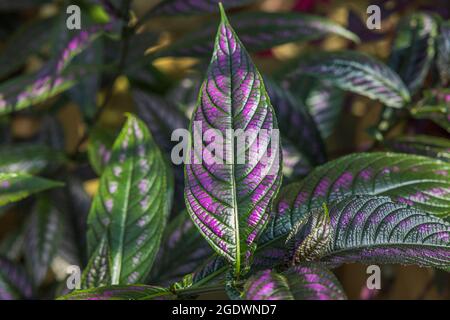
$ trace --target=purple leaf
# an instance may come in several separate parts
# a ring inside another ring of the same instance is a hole
[[[199,101],[192,119],[191,132],[192,142],[196,135],[207,133],[208,129],[214,129],[216,136],[224,137],[225,149],[219,138],[215,139],[207,138],[201,143],[205,152],[199,151],[200,146],[194,147],[190,155],[190,164],[186,164],[186,182],[185,195],[187,209],[197,227],[215,250],[233,264],[235,274],[239,274],[250,265],[251,257],[256,245],[256,240],[265,226],[269,216],[268,210],[273,196],[277,193],[281,181],[280,149],[276,118],[263,84],[263,79],[252,62],[250,57],[232,29],[222,8],[222,20],[219,27],[212,59],[199,95]],[[236,147],[241,150],[234,153],[234,138],[228,133],[232,129],[240,129],[251,135],[250,140]],[[255,148],[270,159],[264,160],[255,153]]]
[[[0,255],[0,300],[11,300],[31,298],[33,294],[33,288],[31,280],[28,277],[24,269],[20,266],[14,263],[10,260]]]
[[[224,7],[228,9],[229,8],[237,7],[245,5],[255,1],[256,0],[228,0],[224,1],[220,0],[163,0],[150,11],[146,18],[152,16],[158,16],[187,15],[206,13],[211,13],[216,12],[219,3],[222,1]]]
[[[278,273],[272,270],[265,270],[253,276],[246,282],[244,290],[244,297],[248,300],[345,300],[346,296],[337,278],[327,269],[318,265],[306,264],[293,267],[282,273]]]
[[[390,263],[413,264],[423,266],[440,268],[450,272],[450,224],[439,218],[431,216],[419,210],[400,204],[392,202],[388,197],[358,196],[346,198],[330,208],[331,227],[334,232],[334,236],[321,260],[335,266],[345,263],[353,262],[374,263]]]

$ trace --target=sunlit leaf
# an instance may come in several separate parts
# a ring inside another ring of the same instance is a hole
[[[287,79],[291,81],[296,81],[300,76],[305,75],[311,76],[326,80],[333,85],[341,89],[357,93],[382,102],[386,105],[395,108],[400,108],[410,101],[410,95],[406,86],[396,73],[383,63],[365,54],[352,51],[343,51],[339,52],[323,52],[315,53],[300,57],[295,65],[292,72],[287,75]]]
[[[355,153],[330,162],[317,168],[302,181],[290,184],[281,190],[274,209],[276,213],[260,240],[260,244],[272,242],[287,235],[297,221],[301,220],[310,211],[323,205],[351,195],[378,195],[389,196],[395,201],[414,206],[419,209],[443,217],[448,216],[450,207],[450,164],[427,157],[413,155],[377,152],[379,153]]]
[[[159,247],[163,231],[171,205],[173,189],[172,175],[163,156],[153,140],[145,124],[130,114],[127,121],[113,146],[111,160],[102,175],[99,190],[94,199],[88,220],[88,250],[91,261],[105,233],[107,235],[109,268],[111,284],[131,284],[145,279],[150,270]]]
[[[377,263],[390,263],[413,264],[444,269],[450,272],[450,224],[438,218],[411,207],[395,203],[387,197],[358,196],[346,198],[330,209],[331,226],[334,232],[334,236],[321,260],[335,266],[348,262]]]
[[[281,181],[280,149],[276,118],[263,84],[263,79],[252,62],[250,57],[229,24],[222,9],[222,21],[219,27],[212,59],[200,92],[198,104],[193,116],[191,130],[192,137],[209,129],[215,129],[215,134],[224,137],[222,142],[220,138],[202,140],[203,148],[210,151],[199,155],[195,147],[190,154],[190,163],[186,164],[186,186],[185,193],[187,209],[197,227],[215,250],[233,264],[235,274],[239,274],[248,268],[256,244],[255,241],[263,229],[268,219],[268,211],[272,198],[277,192]],[[239,147],[240,151],[234,152],[234,147],[223,151],[223,144],[231,146],[235,139],[225,133],[231,129],[248,130],[255,135],[265,131],[258,144],[256,137],[251,137]],[[254,151],[265,154],[269,152],[266,162]],[[213,155],[213,151],[222,149]]]

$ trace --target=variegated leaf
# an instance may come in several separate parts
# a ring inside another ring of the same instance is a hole
[[[49,189],[63,186],[63,183],[42,178],[33,176],[25,173],[0,173],[0,207],[10,203],[19,201],[33,194]]]
[[[33,287],[32,282],[25,271],[21,266],[16,264],[10,260],[0,255],[0,300],[7,300],[28,299],[32,298],[33,292]]]
[[[163,0],[153,8],[147,17],[159,16],[188,15],[217,12],[218,4],[222,1],[221,0]],[[227,8],[232,8],[236,7],[243,6],[250,3],[256,0],[227,0],[222,2],[224,7]]]
[[[301,76],[306,75],[326,80],[336,87],[366,96],[380,101],[386,105],[395,108],[400,108],[410,101],[410,95],[408,89],[398,75],[387,66],[381,62],[365,54],[351,51],[342,51],[340,52],[323,52],[302,56],[293,68],[294,70],[286,76],[289,81],[295,81]]]
[[[450,272],[450,224],[439,218],[430,215],[422,211],[401,204],[395,203],[388,197],[356,196],[346,198],[330,208],[331,227],[334,231],[334,236],[321,260],[334,266],[349,262],[378,263],[390,263],[413,264],[423,266],[440,268]]]
[[[345,300],[346,296],[337,278],[327,269],[318,265],[308,264],[293,267],[282,273],[278,273],[272,270],[265,270],[253,276],[246,282],[244,290],[244,298],[248,300]]]
[[[32,213],[27,225],[25,245],[24,249],[27,269],[32,276],[34,283],[38,286],[43,282],[60,242],[63,235],[60,212],[52,205],[47,196],[43,196],[38,201]]]
[[[106,232],[105,233],[90,258],[87,265],[84,270],[82,276],[81,283],[81,287],[84,289],[106,286],[111,282],[111,273],[109,263],[109,257],[110,257],[108,241]]]
[[[169,290],[161,287],[140,285],[124,285],[120,286],[107,286],[83,290],[79,290],[67,295],[57,298],[60,300],[143,300],[166,299],[171,299],[173,296]]]
[[[323,210],[316,209],[312,211],[307,215],[307,219],[298,221],[289,235],[286,241],[286,245],[289,249],[292,248],[292,256],[288,256],[294,265],[295,265],[301,262],[317,260],[319,258],[323,255],[333,235],[333,231],[330,224],[330,217],[326,205]]]
[[[380,195],[389,196],[396,201],[411,205],[421,210],[443,217],[447,217],[450,211],[450,165],[445,162],[422,156],[403,154],[375,152],[377,153],[356,153],[337,159],[317,168],[302,181],[288,185],[281,191],[275,206],[275,215],[260,240],[260,244],[272,242],[284,237],[290,232],[297,221],[301,220],[307,212],[315,208],[319,208],[324,203],[329,203],[351,195]]]
[[[159,247],[162,235],[171,206],[173,191],[173,178],[164,158],[144,123],[130,114],[127,121],[113,146],[111,159],[101,177],[99,190],[94,199],[88,219],[88,245],[89,255],[91,260],[105,233],[108,240],[109,264],[111,284],[131,284],[145,279],[149,272]]]
[[[430,14],[418,12],[408,16],[402,19],[399,23],[397,30],[388,64],[394,71],[396,71],[407,87],[412,95],[421,87],[430,68],[435,55],[435,45],[438,28],[436,19]]]
[[[87,148],[87,152],[89,160],[91,166],[98,175],[101,175],[108,164],[111,158],[111,150],[114,142],[115,136],[114,131],[98,127],[94,127],[90,132],[88,144]]]
[[[329,34],[335,34],[356,42],[359,41],[358,37],[338,24],[324,18],[316,16],[297,13],[246,12],[231,16],[230,21],[241,40],[249,52],[255,52],[271,48],[278,45],[296,41],[308,41],[322,38]],[[217,27],[212,23],[208,23],[195,32],[193,32],[166,48],[157,53],[157,56],[187,56],[202,57],[209,56],[210,52],[214,49],[214,45],[211,40]]]
[[[249,266],[256,243],[255,241],[265,226],[268,218],[268,210],[273,196],[277,193],[281,178],[280,143],[275,115],[261,77],[248,54],[231,27],[222,8],[222,20],[219,27],[212,59],[204,82],[201,88],[197,107],[192,118],[191,134],[193,142],[197,135],[211,135],[202,139],[201,146],[193,146],[186,169],[186,182],[185,195],[187,209],[195,224],[214,249],[232,264],[236,275],[246,270]],[[241,129],[236,136],[242,141],[236,145],[239,151],[235,151],[234,137],[237,129]]]
[[[0,146],[0,153],[2,156],[0,160],[0,172],[7,173],[20,173],[37,174],[43,171],[48,170],[55,169],[65,161],[65,157],[62,153],[42,145],[36,144],[17,144],[13,145]]]
[[[443,161],[450,162],[450,141],[447,139],[438,137],[422,135],[416,135],[414,136],[403,136],[389,140],[385,141],[385,145],[390,149],[394,151],[412,154],[424,155],[429,157],[438,159]]]

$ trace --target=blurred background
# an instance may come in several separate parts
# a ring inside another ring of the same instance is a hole
[[[59,150],[71,161],[69,167],[55,170],[50,176],[75,181],[76,188],[65,192],[79,192],[80,201],[70,206],[86,214],[90,199],[98,188],[98,176],[87,158],[98,156],[102,148],[89,142],[93,134],[109,136],[120,128],[124,120],[124,112],[137,112],[130,87],[137,87],[180,104],[179,109],[188,113],[195,103],[199,80],[209,57],[202,59],[191,57],[158,56],[153,54],[202,29],[206,23],[218,24],[218,13],[176,16],[151,16],[143,22],[141,18],[160,1],[157,0],[133,0],[130,8],[131,16],[130,23],[137,33],[146,35],[129,44],[127,62],[137,62],[125,72],[117,72],[117,64],[121,61],[120,27],[114,26],[110,37],[81,57],[74,60],[75,69],[78,63],[94,67],[93,72],[83,78],[77,86],[60,94],[52,94],[30,107],[0,116],[0,144],[4,145],[24,142],[48,145]],[[350,1],[332,0],[262,0],[250,2],[243,7],[229,9],[231,20],[234,14],[256,11],[275,12],[301,12],[326,17],[360,36],[361,42],[357,43],[337,35],[327,35],[311,41],[291,42],[253,53],[254,62],[263,74],[275,75],[292,60],[302,53],[323,50],[351,49],[368,53],[384,61],[388,59],[398,23],[404,17],[414,12],[423,11],[434,13],[445,19],[449,19],[449,2],[445,0]],[[82,26],[111,22],[111,14],[100,1],[0,0],[0,98],[27,85],[23,78],[41,72],[65,41],[65,9],[70,4],[78,4],[82,9]],[[366,266],[354,264],[340,267],[336,272],[350,299],[450,299],[450,277],[446,274],[430,269],[416,267],[382,266],[382,288],[379,292],[366,290]],[[355,151],[374,150],[374,131],[379,124],[383,106],[378,102],[361,96],[339,94],[339,113],[325,141],[330,159]],[[35,204],[31,198],[0,213],[0,254],[6,255],[19,263],[23,263],[23,224]],[[83,251],[84,235],[80,230],[74,236],[78,244],[64,253],[55,255],[41,288],[43,298],[53,296],[65,277],[64,268],[78,259],[70,256],[69,250]],[[406,131],[416,134],[429,134],[449,139],[448,133],[431,121],[409,118],[395,123],[386,133],[387,137]],[[367,6],[376,3],[381,10],[381,30],[370,30],[366,28]],[[62,201],[64,194],[51,195]],[[119,9],[121,1],[111,1]],[[6,155],[3,148],[0,159]],[[84,219],[80,213],[75,219]],[[103,131],[97,132],[96,127],[101,127]]]

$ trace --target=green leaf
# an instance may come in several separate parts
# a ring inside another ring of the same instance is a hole
[[[278,45],[296,41],[309,41],[322,38],[329,34],[333,34],[338,35],[355,42],[359,42],[358,36],[347,30],[338,24],[322,17],[298,13],[279,13],[257,12],[243,12],[231,16],[230,19],[236,33],[249,52],[255,52],[271,48]],[[212,40],[216,29],[216,22],[211,22],[200,27],[199,30],[192,32],[178,41],[156,53],[157,56],[183,56],[204,57],[209,56],[214,47]]]
[[[290,73],[286,76],[289,81],[295,81],[300,77],[306,75],[326,80],[333,85],[341,89],[357,93],[382,102],[386,105],[395,108],[400,108],[410,101],[410,95],[408,89],[398,75],[387,66],[381,62],[365,54],[351,51],[343,51],[339,52],[325,52],[313,53],[300,57]]]
[[[437,22],[433,16],[429,14],[418,12],[410,15],[402,19],[399,23],[396,36],[394,40],[392,49],[388,64],[393,70],[397,72],[400,77],[404,82],[412,95],[421,87],[428,73],[435,55],[435,44],[438,31],[438,26]]]
[[[83,272],[81,282],[82,280],[81,287],[85,289],[90,288],[94,288],[103,286],[107,286],[111,281],[109,261],[109,249],[107,235],[105,232],[97,247],[91,256],[86,267]]]
[[[113,286],[96,288],[84,290],[79,290],[67,295],[57,298],[60,300],[143,300],[166,299],[174,298],[172,294],[169,290],[160,287],[141,285],[129,285],[127,286]]]
[[[208,245],[189,218],[187,212],[183,211],[168,225],[165,231],[161,247],[149,277],[148,283],[157,283],[163,285],[169,285],[182,279],[184,275],[192,272],[211,255],[212,251]]]
[[[439,218],[430,215],[422,211],[401,204],[395,203],[388,197],[356,196],[346,198],[331,207],[330,211],[331,225],[334,235],[326,251],[322,256],[320,260],[335,267],[343,263],[363,262],[368,264],[377,263],[390,263],[415,264],[420,266],[433,267],[450,271],[450,224]]]
[[[115,136],[114,131],[98,127],[94,127],[90,134],[87,148],[87,152],[89,160],[91,166],[98,175],[101,175],[108,164],[110,160],[111,156],[111,150],[115,140]]]
[[[396,201],[412,205],[419,209],[441,217],[447,217],[450,212],[450,164],[445,162],[421,156],[402,154],[377,152],[375,153],[356,153],[338,159],[316,168],[303,180],[289,185],[282,189],[274,207],[276,214],[270,222],[265,232],[260,239],[260,245],[270,243],[286,236],[292,229],[296,222],[304,218],[309,211],[321,207],[323,203],[329,203],[351,195],[379,195],[388,196]]]
[[[47,197],[41,197],[34,208],[27,225],[25,245],[24,249],[27,269],[32,277],[35,285],[39,286],[44,280],[52,260],[56,253],[63,234],[60,213],[52,205]]]
[[[2,156],[0,160],[0,172],[7,173],[20,173],[37,174],[43,171],[48,171],[55,169],[65,161],[65,158],[63,153],[47,147],[43,145],[33,144],[16,144],[12,145],[0,146],[0,153]]]
[[[19,201],[35,193],[36,193],[53,188],[60,187],[64,185],[63,183],[42,178],[33,176],[25,173],[0,173],[0,207],[10,203]]]
[[[88,249],[91,261],[105,233],[108,245],[110,280],[112,285],[121,284],[132,284],[145,279],[149,272],[159,247],[162,235],[171,206],[173,191],[173,177],[161,152],[156,145],[145,124],[130,114],[126,123],[114,144],[111,159],[101,177],[99,190],[93,201],[88,220]]]
[[[392,139],[385,141],[384,144],[390,149],[394,151],[412,154],[424,155],[433,158],[448,162],[450,162],[450,142],[448,139],[431,136],[421,135],[416,135],[412,136],[402,136]]]
[[[293,267],[282,273],[278,273],[273,270],[266,270],[258,273],[247,280],[244,289],[244,298],[248,300],[345,300],[346,296],[337,278],[328,270],[320,265],[308,264]]]
[[[16,264],[10,260],[0,255],[0,300],[7,300],[28,299],[32,298],[33,292],[33,286],[31,281],[27,275],[25,271],[21,266]]]

